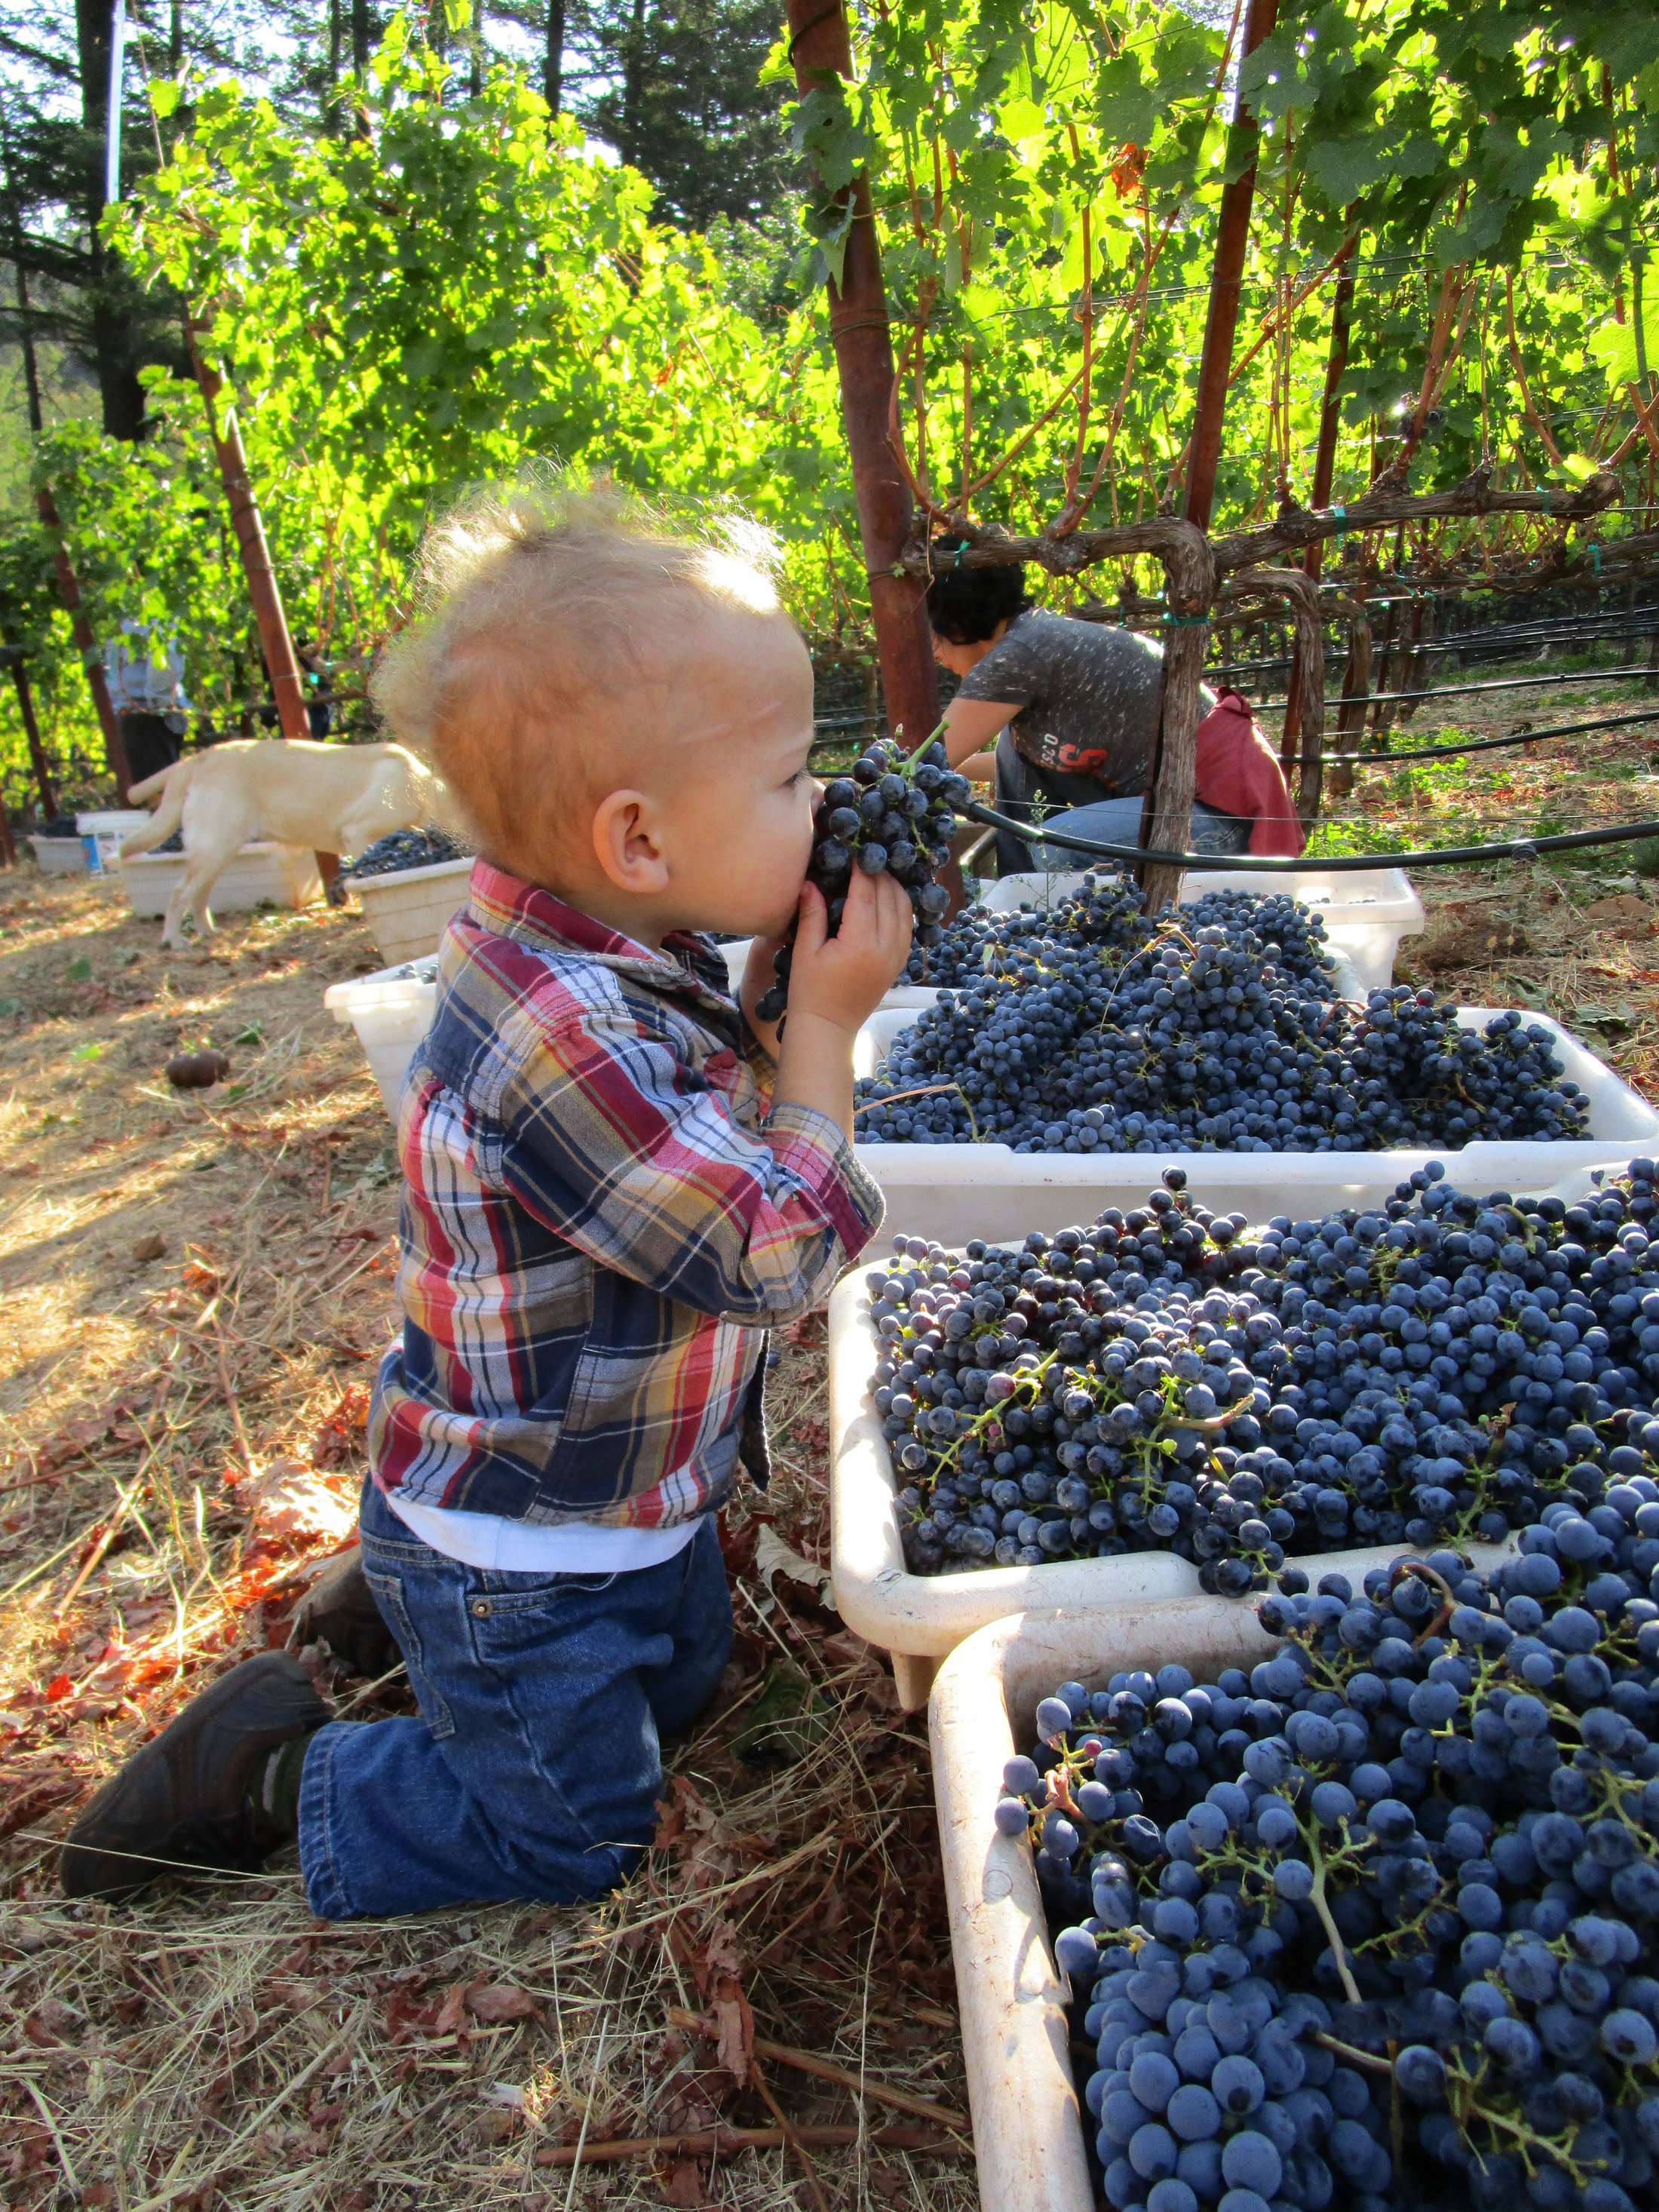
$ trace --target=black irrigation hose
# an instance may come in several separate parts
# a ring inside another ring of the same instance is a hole
[[[1550,853],[1659,837],[1659,820],[1492,844],[1346,855],[1291,858],[1169,852],[1090,840],[1014,819],[978,802],[969,802],[961,810],[968,817],[988,827],[1013,832],[1024,842],[1035,842],[1127,865],[1279,875],[1315,867],[1336,872],[1360,872],[1383,867],[1468,866],[1504,860],[1528,860]]]
[[[1501,737],[1471,740],[1455,745],[1395,751],[1323,753],[1324,766],[1386,766],[1399,763],[1455,757],[1471,752],[1526,744],[1559,737],[1601,731],[1659,720],[1659,708],[1634,712],[1619,716],[1511,732]]]
[[[1516,688],[1534,688],[1564,684],[1645,679],[1652,677],[1656,672],[1642,665],[1620,668],[1587,670],[1485,681],[1410,691],[1358,694],[1328,702],[1334,707],[1367,706],[1458,696]],[[1285,708],[1287,700],[1263,701],[1256,711],[1265,713]]]
[[[1481,657],[1511,659],[1530,645],[1560,641],[1536,637],[1487,647],[1455,647],[1440,639],[1424,639],[1410,649],[1413,654],[1442,655],[1456,659],[1461,665]],[[1203,675],[1211,679],[1291,666],[1294,656],[1284,654],[1255,661],[1206,665]],[[1650,635],[1659,623],[1646,620],[1626,632],[1588,632],[1585,641],[1587,647],[1614,645]],[[1651,669],[1622,668],[1567,672],[1555,678],[1513,680],[1585,680],[1603,675],[1652,674]],[[1349,656],[1346,647],[1337,640],[1327,644],[1326,669],[1346,665]],[[1401,649],[1401,641],[1395,641],[1386,648],[1390,653]]]

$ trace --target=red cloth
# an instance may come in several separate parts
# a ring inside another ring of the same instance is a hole
[[[1248,850],[1256,855],[1297,857],[1306,844],[1276,756],[1255,724],[1248,702],[1237,691],[1223,687],[1216,706],[1200,723],[1196,732],[1196,798],[1204,804],[1254,823]]]

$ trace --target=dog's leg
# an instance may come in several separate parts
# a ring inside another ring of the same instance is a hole
[[[186,862],[179,897],[179,914],[173,920],[173,944],[182,943],[181,921],[186,908],[193,919],[198,939],[204,939],[215,929],[209,901],[216,881],[256,827],[255,811],[239,793],[194,791],[187,798],[182,819]]]
[[[186,900],[186,884],[183,875],[170,896],[166,911],[161,940],[162,947],[169,949],[181,949],[183,945],[182,921]]]
[[[203,881],[191,896],[191,910],[198,939],[204,939],[215,932],[216,927],[210,904],[210,893],[218,872],[215,870],[213,878]]]

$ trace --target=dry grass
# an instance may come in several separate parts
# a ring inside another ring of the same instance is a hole
[[[246,1512],[234,1485],[286,1459],[348,1510],[360,1472],[366,1387],[391,1325],[396,1198],[388,1128],[354,1039],[321,1010],[326,982],[380,964],[360,924],[322,911],[232,921],[206,950],[173,956],[100,890],[51,886],[20,870],[0,886],[0,1833],[7,1866],[0,1921],[0,2168],[10,2204],[209,2208],[654,2204],[969,2207],[972,2161],[941,2124],[749,2055],[755,2033],[960,2114],[963,2098],[922,1729],[893,1714],[890,1678],[798,1582],[767,1587],[752,1564],[762,1516],[811,1559],[825,1557],[822,1324],[798,1330],[775,1376],[781,1473],[727,1516],[739,1635],[716,1714],[672,1753],[677,1805],[646,1873],[623,1897],[596,1909],[477,1908],[397,1923],[324,1926],[305,1910],[292,1857],[258,1878],[160,1890],[124,1908],[67,1904],[56,1893],[53,1843],[88,1790],[226,1664],[284,1638],[308,1565],[336,1540],[284,1534]],[[775,2126],[778,2107],[792,2129],[850,2130],[853,2142],[785,2148],[590,2161],[604,2142]],[[764,1694],[798,1680],[823,1698],[795,1764],[746,1765],[732,1747]],[[231,1054],[234,1082],[207,1093],[173,1093],[161,1074],[170,1052],[210,1043]],[[404,1706],[398,1682],[369,1692],[331,1665],[325,1680],[361,1712]],[[665,2025],[672,2006],[726,2026],[723,2045]]]

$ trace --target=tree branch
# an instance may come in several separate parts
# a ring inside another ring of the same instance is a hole
[[[1223,576],[1339,536],[1353,536],[1387,526],[1442,517],[1475,517],[1492,514],[1532,514],[1568,523],[1587,520],[1618,501],[1621,488],[1610,471],[1600,471],[1573,491],[1495,489],[1484,466],[1447,491],[1413,495],[1384,477],[1345,509],[1282,508],[1272,524],[1219,538],[1209,548]],[[979,529],[952,515],[972,543],[960,557],[967,568],[1036,563],[1054,575],[1072,576],[1103,561],[1144,552],[1162,553],[1174,524],[1165,519],[1059,537],[1050,529],[1036,536],[1012,537],[994,526]],[[906,549],[902,566],[911,574],[928,574],[926,544],[913,544]]]

